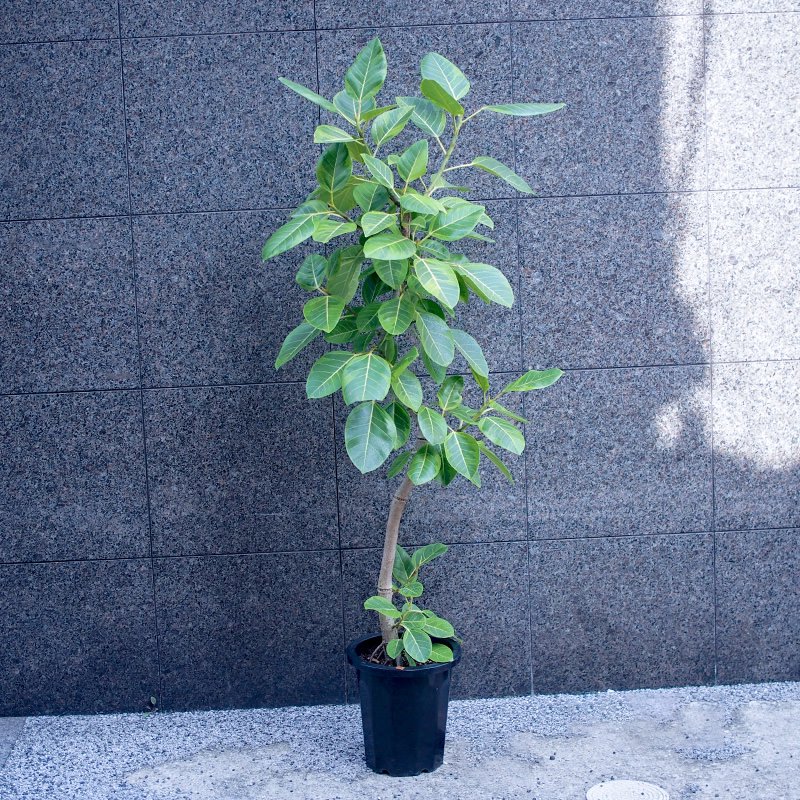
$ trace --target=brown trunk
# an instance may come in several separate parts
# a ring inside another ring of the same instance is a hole
[[[378,594],[391,602],[393,597],[392,584],[392,574],[401,519],[413,487],[413,483],[406,477],[391,501],[387,522],[381,566],[378,582]],[[382,635],[384,644],[398,637],[390,619],[379,614]]]

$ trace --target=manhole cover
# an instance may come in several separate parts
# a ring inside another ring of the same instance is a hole
[[[653,784],[638,781],[622,780],[614,780],[598,784],[589,789],[586,796],[587,800],[669,800],[669,795],[665,790]]]

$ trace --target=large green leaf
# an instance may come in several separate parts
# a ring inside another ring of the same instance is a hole
[[[320,334],[320,330],[311,325],[306,322],[303,322],[291,331],[286,337],[281,347],[275,362],[275,368],[278,369],[292,359],[304,348]]]
[[[464,331],[457,329],[451,329],[451,333],[455,346],[464,357],[471,369],[480,376],[488,379],[489,371],[488,364],[479,343],[469,334]]]
[[[447,663],[452,662],[454,658],[452,649],[447,644],[439,642],[433,643],[431,653],[429,658],[432,662],[439,663]]]
[[[450,265],[442,261],[429,258],[415,258],[414,263],[415,273],[420,283],[427,292],[450,308],[454,308],[459,300],[459,285],[455,273]]]
[[[431,225],[429,230],[430,236],[447,241],[455,241],[463,238],[468,234],[472,232],[485,212],[485,207],[465,201],[459,199],[457,203],[438,215]]]
[[[262,251],[262,259],[266,261],[294,247],[310,237],[314,231],[316,220],[328,214],[327,204],[317,200],[313,200],[303,204],[292,216],[289,221],[275,231],[264,244]]]
[[[308,291],[318,291],[324,284],[327,276],[328,262],[324,256],[318,254],[308,255],[303,262],[296,276],[296,282],[304,289]]]
[[[411,97],[396,97],[398,104],[412,107],[413,111],[411,122],[420,130],[427,135],[437,138],[445,131],[446,118],[441,109],[425,98]]]
[[[353,353],[340,351],[331,351],[321,356],[313,365],[308,375],[306,383],[306,393],[308,398],[317,399],[330,395],[341,387],[343,370],[346,365],[353,357]]]
[[[444,208],[441,203],[437,200],[410,189],[400,196],[400,204],[403,209],[417,214],[432,215],[443,212]]]
[[[391,478],[395,477],[404,471],[413,454],[411,450],[408,450],[401,453],[393,459],[387,471],[387,478],[391,479]]]
[[[384,105],[386,106],[376,107],[362,113],[361,118],[361,122],[367,122],[384,113],[397,107],[394,105]]]
[[[383,401],[389,391],[391,379],[391,367],[383,358],[373,353],[368,353],[354,356],[345,367],[342,376],[342,392],[345,403],[349,404],[371,400]]]
[[[391,387],[399,401],[414,411],[419,410],[423,397],[423,392],[421,383],[415,374],[407,370],[394,373],[391,380]]]
[[[444,443],[444,451],[448,461],[457,472],[467,478],[471,478],[477,473],[480,459],[480,452],[477,441],[471,436],[465,433],[451,431]]]
[[[366,181],[353,189],[353,195],[356,202],[363,212],[383,209],[388,201],[388,193],[386,187],[378,183],[370,181]]]
[[[355,137],[343,130],[335,126],[324,124],[316,127],[313,139],[315,143],[329,143],[350,142],[355,141]]]
[[[406,331],[414,319],[415,309],[413,303],[406,294],[383,302],[380,307],[378,314],[378,318],[383,329],[388,333],[395,336],[400,335]]]
[[[401,615],[395,606],[387,599],[378,595],[376,595],[367,599],[364,603],[365,610],[372,610],[391,618],[398,619]]]
[[[389,231],[369,238],[364,244],[364,255],[368,258],[382,260],[382,261],[407,259],[414,255],[416,251],[415,243],[398,231]]]
[[[435,478],[439,471],[441,464],[441,459],[438,451],[435,447],[425,444],[415,452],[409,464],[407,474],[409,479],[416,485],[421,485]]]
[[[435,81],[445,88],[454,99],[459,100],[465,96],[470,90],[470,83],[462,71],[454,64],[439,53],[431,52],[424,56],[420,64],[422,78]]]
[[[417,414],[417,419],[420,431],[426,440],[434,445],[443,444],[446,438],[449,430],[446,420],[442,415],[430,408],[424,405],[419,408]]]
[[[424,351],[435,364],[446,367],[454,360],[454,343],[446,323],[434,314],[421,311],[417,313],[416,328]]]
[[[336,111],[352,125],[357,126],[359,121],[362,117],[363,112],[373,109],[375,104],[372,98],[365,98],[357,100],[343,90],[334,95],[333,102]]]
[[[464,114],[464,108],[444,87],[434,80],[427,79],[423,79],[420,85],[420,89],[423,95],[436,105],[448,112],[453,116],[459,116]]]
[[[320,197],[327,203],[333,206],[333,196],[346,186],[352,174],[352,161],[348,150],[345,144],[337,143],[325,150],[316,167],[316,176],[320,186]]]
[[[522,117],[535,116],[547,114],[560,110],[565,107],[565,103],[511,103],[507,104],[490,105],[483,107],[487,110],[502,114]]]
[[[494,444],[517,455],[521,454],[525,447],[525,440],[523,434],[510,422],[495,417],[483,416],[477,425],[486,438]]]
[[[411,117],[413,110],[409,107],[400,106],[384,113],[375,118],[370,129],[370,134],[377,147],[381,146],[386,142],[396,137],[403,129]]]
[[[350,302],[357,292],[360,278],[360,270],[363,259],[363,252],[360,246],[355,245],[336,251],[330,258],[329,275],[327,283],[327,289],[329,293],[341,298],[346,302]]]
[[[455,635],[454,627],[447,621],[438,617],[429,617],[424,620],[423,627],[424,631],[433,637],[440,638],[449,638]]]
[[[392,451],[396,433],[394,423],[390,415],[372,400],[356,406],[349,414],[345,426],[345,446],[351,461],[362,474],[369,472],[381,466]]]
[[[462,405],[462,394],[464,387],[464,378],[459,375],[446,377],[437,393],[437,398],[441,408],[445,411],[453,411]]]
[[[309,324],[321,330],[329,333],[335,328],[341,316],[345,306],[345,301],[341,298],[330,295],[313,298],[306,302],[303,309],[304,317]]]
[[[501,162],[496,159],[489,157],[482,156],[473,159],[472,165],[503,180],[519,191],[528,194],[534,194],[533,190],[525,180]]]
[[[357,226],[352,222],[346,222],[341,220],[325,219],[316,220],[313,236],[314,241],[321,243],[326,243],[335,237],[354,232]]]
[[[333,113],[337,113],[336,107],[328,100],[305,86],[283,77],[277,78],[281,83],[306,99]]]
[[[397,215],[380,211],[371,211],[364,214],[361,219],[360,223],[366,237],[372,236],[397,224]]]
[[[507,385],[502,392],[525,392],[545,388],[553,384],[561,378],[564,373],[559,369],[550,369],[542,371],[532,370]]]
[[[411,558],[411,562],[414,568],[419,568],[445,554],[449,550],[448,546],[442,543],[435,542],[418,548],[414,552]]]
[[[427,168],[429,155],[428,140],[422,140],[413,144],[404,151],[400,156],[397,162],[397,168],[399,176],[407,183],[413,181],[425,175]]]
[[[432,642],[429,635],[423,631],[405,629],[402,639],[405,652],[413,659],[418,662],[423,663],[429,660],[432,650]]]
[[[454,267],[457,272],[462,275],[470,287],[476,294],[487,302],[493,302],[508,307],[513,305],[514,298],[513,291],[508,281],[500,270],[491,265],[479,263],[455,263]]]
[[[372,301],[358,310],[356,318],[358,330],[363,331],[376,330],[380,327],[378,316],[381,304],[381,301]]]
[[[390,168],[383,162],[373,156],[365,154],[362,159],[368,170],[378,183],[389,189],[394,188],[394,177]]]
[[[410,436],[411,430],[411,419],[408,411],[398,402],[393,402],[387,406],[386,410],[392,418],[396,429],[396,434],[394,444],[394,449],[400,449],[406,444]]]
[[[408,260],[398,260],[382,261],[378,259],[372,262],[377,274],[384,283],[394,289],[398,289],[405,280],[408,273]]]
[[[360,51],[351,67],[347,71],[344,79],[346,92],[357,101],[376,95],[382,87],[387,73],[387,61],[379,38],[374,38]]]

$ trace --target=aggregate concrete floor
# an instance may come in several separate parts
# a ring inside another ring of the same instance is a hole
[[[433,774],[400,780],[372,774],[364,767],[358,707],[329,706],[267,710],[27,718],[24,722],[0,719],[0,765],[6,752],[6,763],[0,772],[0,798],[7,800],[450,800],[583,800],[589,786],[611,778],[649,781],[668,790],[671,800],[800,800],[800,683],[692,688],[452,702],[445,765]]]

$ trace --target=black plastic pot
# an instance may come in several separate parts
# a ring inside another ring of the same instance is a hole
[[[369,663],[362,658],[362,654],[371,652],[380,643],[380,636],[372,635],[359,638],[347,647],[348,662],[356,668],[363,725],[366,763],[373,771],[394,776],[411,776],[435,770],[443,761],[451,672],[461,659],[461,647],[454,640],[446,640],[453,650],[454,661],[444,664],[430,664],[402,669]]]

